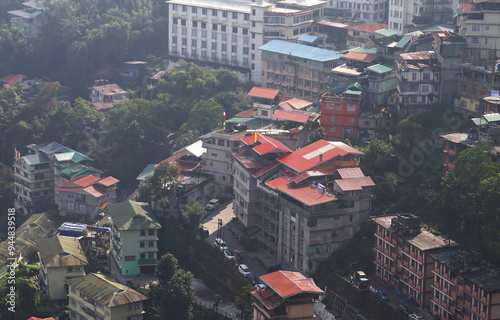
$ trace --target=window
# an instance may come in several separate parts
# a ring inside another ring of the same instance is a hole
[[[256,10],[254,9],[252,9],[252,15],[255,16],[256,14]]]
[[[412,74],[411,72],[412,80],[417,80],[417,73],[413,72]]]
[[[221,47],[221,51],[227,51],[227,44],[222,44]]]
[[[335,107],[336,110],[342,110],[341,104],[336,104]]]
[[[354,117],[350,117],[350,123],[353,124],[355,123],[356,118]]]
[[[350,103],[347,107],[347,111],[355,111],[356,109],[355,105],[351,104]]]
[[[237,46],[236,45],[232,45],[231,47],[231,51],[232,53],[236,53],[237,51]]]
[[[337,120],[336,115],[330,115],[330,120],[331,122],[335,122]]]
[[[187,12],[187,6],[186,5],[182,5],[182,12]]]
[[[187,45],[187,39],[186,38],[182,38],[181,44],[183,45]]]
[[[192,27],[196,28],[198,26],[198,22],[196,21],[192,21]]]
[[[146,234],[145,230],[140,230],[140,236],[145,236]]]
[[[206,22],[201,22],[201,27],[202,29],[206,29]]]
[[[223,18],[227,18],[228,16],[228,12],[226,11],[222,11],[222,16]]]
[[[154,247],[155,245],[155,241],[149,241],[148,244],[149,247]]]
[[[244,47],[243,50],[243,54],[249,54],[249,48],[248,47]]]
[[[353,132],[353,128],[346,128],[346,132],[349,134],[352,134]]]
[[[212,9],[212,16],[217,16],[217,14],[218,14],[216,9]]]
[[[471,43],[474,44],[479,44],[479,38],[477,37],[472,37],[471,39]]]
[[[221,25],[221,30],[222,32],[226,32],[226,26],[225,25]]]
[[[422,87],[422,92],[425,93],[429,92],[429,86],[425,85],[423,86]]]
[[[197,29],[192,29],[192,36],[195,37],[197,36]]]
[[[217,48],[217,42],[212,42],[211,47],[212,50],[216,50]]]
[[[336,127],[335,126],[331,126],[329,129],[330,133],[336,133]]]
[[[248,29],[246,28],[242,28],[242,32],[244,35],[248,35]]]
[[[140,248],[144,248],[145,246],[145,241],[140,241]]]
[[[72,202],[68,202],[67,205],[67,209],[72,210],[74,210],[74,203]]]
[[[197,7],[192,7],[192,13],[197,13]]]
[[[249,19],[249,14],[244,14],[244,20],[248,21]]]
[[[238,33],[238,27],[232,27],[232,33]]]
[[[423,74],[423,79],[426,80],[430,80],[430,73],[426,72],[424,73]]]
[[[206,8],[202,8],[202,13],[203,15],[207,15],[208,9]]]
[[[232,12],[232,19],[238,19],[238,13],[236,12]]]
[[[480,26],[478,25],[472,25],[471,28],[473,32],[477,32],[480,31]]]
[[[334,108],[334,107],[333,103],[327,103],[325,107],[327,110],[333,110]]]
[[[192,39],[191,47],[192,45],[192,47],[196,47],[197,45],[197,40],[196,39]]]

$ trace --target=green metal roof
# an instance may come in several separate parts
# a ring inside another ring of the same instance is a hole
[[[411,35],[405,35],[400,39],[394,47],[397,48],[401,49],[403,48],[411,41],[412,37]]]
[[[398,32],[394,30],[388,29],[381,29],[374,32],[374,33],[387,37],[389,37],[397,34]]]
[[[136,180],[142,181],[146,180],[146,178],[154,173],[154,169],[156,165],[157,164],[150,164],[146,166],[141,173],[137,176]]]
[[[487,114],[483,115],[483,118],[487,120],[485,121],[492,122],[500,121],[500,114],[496,113],[492,114]]]
[[[87,156],[86,155],[76,151],[68,151],[70,152],[58,153],[54,155],[54,156],[58,162],[67,161],[72,161],[76,163],[78,163],[82,161],[91,160],[93,160]]]
[[[347,50],[350,52],[355,52],[369,54],[376,54],[376,48],[365,49],[361,47],[358,47]]]
[[[37,243],[41,260],[45,267],[56,267],[79,266],[87,265],[88,261],[78,240],[76,237],[69,237],[56,235],[58,236],[40,240]]]
[[[376,73],[381,74],[383,74],[392,71],[393,69],[387,66],[380,64],[375,64],[377,65],[373,65],[366,68],[367,69]]]
[[[25,162],[26,164],[30,165],[34,165],[46,163],[50,163],[51,162],[50,160],[45,154],[41,153],[36,153],[38,154],[29,155],[21,157]]]
[[[67,176],[71,179],[80,176],[87,175],[91,175],[100,174],[104,172],[93,167],[89,166],[82,165],[77,163],[74,163],[69,166],[61,171],[61,174],[63,174]]]
[[[131,230],[154,229],[161,229],[161,225],[156,220],[150,213],[151,209],[147,203],[137,202],[129,200],[121,203],[110,204],[106,207],[112,220],[119,230]]]

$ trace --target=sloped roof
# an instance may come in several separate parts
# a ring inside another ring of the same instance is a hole
[[[436,58],[435,52],[433,51],[420,51],[416,52],[402,53],[400,55],[403,60],[411,61],[412,60],[427,60]]]
[[[67,167],[60,172],[62,174],[67,176],[71,179],[80,176],[84,176],[92,174],[92,175],[96,174],[100,174],[104,172],[100,170],[93,167],[80,164],[76,163],[73,163]]]
[[[203,147],[202,146],[202,140],[199,140],[174,152],[174,154],[181,153],[188,155],[191,155],[196,157],[200,157],[205,153],[207,149]]]
[[[79,242],[76,237],[69,237],[57,235],[57,236],[50,238],[39,240],[37,243],[41,261],[46,268],[54,267],[83,266],[88,264],[87,259]]]
[[[402,48],[408,44],[411,41],[412,37],[411,35],[405,35],[400,39],[394,47],[397,48]]]
[[[136,180],[143,181],[145,181],[148,176],[152,175],[157,164],[148,164],[137,177]]]
[[[137,202],[129,200],[121,203],[111,204],[106,207],[112,220],[116,225],[119,230],[130,230],[153,229],[161,229],[161,225],[155,219],[150,212],[150,208],[147,203]]]
[[[331,61],[340,59],[342,55],[338,52],[321,48],[314,47],[280,40],[271,40],[271,41],[260,47],[259,46],[259,50],[272,52],[306,59],[314,61],[323,62]]]
[[[54,141],[49,143],[31,144],[27,146],[27,147],[35,151],[39,151],[49,155],[60,152],[66,152],[75,151],[62,145]]]
[[[362,152],[341,142],[335,141],[327,141],[322,139],[293,152],[278,159],[280,162],[299,173],[315,167],[334,158],[350,154],[355,155],[362,155]]]
[[[284,184],[277,187],[278,190],[299,201],[306,205],[311,206],[329,202],[337,199],[332,193],[326,192],[322,189],[306,184],[295,185],[293,184]]]
[[[108,176],[108,177],[100,179],[98,182],[100,184],[106,187],[108,187],[121,181],[111,176]]]
[[[39,164],[48,163],[52,162],[50,160],[45,154],[41,153],[38,153],[36,154],[24,156],[19,159],[21,159],[28,165],[34,165]]]
[[[372,33],[378,30],[385,29],[387,29],[387,24],[381,23],[373,22],[371,23],[366,23],[358,25],[348,26],[344,28],[348,29],[363,32]]]
[[[354,168],[341,168],[337,170],[342,179],[351,178],[363,177],[365,176],[361,169],[362,168],[356,167]]]
[[[301,34],[297,40],[297,41],[311,43],[311,44],[319,40],[320,38],[316,36],[307,34]]]
[[[27,320],[55,320],[55,319],[51,317],[49,318],[43,318],[31,317]]]
[[[269,154],[267,153],[272,153],[293,152],[289,148],[277,140],[269,136],[255,132],[253,134],[245,136],[241,141],[245,143],[246,145],[250,145],[256,143],[260,143],[252,148],[252,149],[260,155]]]
[[[308,114],[298,113],[281,110],[277,110],[273,113],[272,117],[291,121],[295,122],[306,123],[309,119],[310,116]]]
[[[86,276],[72,279],[68,281],[69,286],[79,291],[86,296],[109,308],[141,301],[147,300],[147,297],[132,289],[127,286],[121,284],[102,274],[91,273]]]
[[[67,151],[69,152],[58,153],[54,155],[54,156],[58,162],[68,161],[72,161],[76,163],[87,160],[92,160],[92,159],[84,154],[81,153],[76,151]]]
[[[389,37],[398,34],[398,31],[397,31],[390,29],[379,29],[381,30],[376,30],[375,33],[381,35],[385,37]]]
[[[293,98],[288,100],[280,102],[279,106],[283,108],[284,110],[289,111],[294,109],[299,110],[312,105],[313,104],[312,102],[297,98]]]
[[[378,64],[367,67],[366,69],[374,72],[378,74],[383,74],[389,72],[393,70],[394,69],[390,67],[382,64]]]
[[[252,108],[241,112],[237,114],[236,115],[234,119],[238,119],[238,117],[253,117],[255,114],[256,110]]]
[[[376,55],[369,54],[365,53],[355,52],[356,51],[351,51],[344,55],[344,58],[352,60],[356,60],[360,61],[371,62],[377,58]]]
[[[280,177],[266,182],[265,184],[271,188],[274,189],[278,188],[278,187],[286,185],[290,183],[285,177]]]
[[[266,173],[281,165],[278,161],[273,161],[273,162],[267,165],[255,173],[252,175],[257,178]]]
[[[335,180],[335,182],[344,192],[347,191],[351,191],[362,190],[364,186],[365,187],[375,186],[375,184],[371,178],[371,177],[364,176],[362,177],[347,178],[343,179]]]
[[[1,78],[0,77],[0,81],[5,82],[5,84],[12,85],[22,81],[27,78],[25,75],[19,74],[10,74]]]
[[[325,292],[317,286],[312,278],[307,278],[299,272],[287,271],[283,271],[281,270],[261,276],[260,279],[268,286],[277,293],[280,297],[285,298],[291,297],[299,294],[306,293],[318,294],[319,295]]]
[[[275,89],[265,88],[254,86],[248,93],[247,95],[249,96],[263,98],[269,99],[273,99],[278,95],[282,93],[279,89]]]
[[[93,86],[93,90],[94,89],[102,93],[107,95],[116,94],[123,94],[127,93],[126,91],[116,84],[107,84],[103,85]]]

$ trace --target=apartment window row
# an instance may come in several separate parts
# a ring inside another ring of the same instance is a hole
[[[156,247],[156,241],[140,241],[140,248],[151,247]]]
[[[153,229],[148,229],[147,232],[149,236],[154,236],[155,234],[155,230]],[[140,236],[146,236],[146,230],[140,230]]]
[[[243,16],[243,20],[249,20],[250,14],[237,12],[222,10],[215,9],[211,9],[211,16],[216,17],[228,18],[231,17],[231,19],[236,20],[241,16]],[[187,5],[172,4],[172,11],[188,12],[189,11],[194,14],[200,13],[203,15],[209,15],[209,9],[205,8],[194,7],[194,6],[189,9]]]

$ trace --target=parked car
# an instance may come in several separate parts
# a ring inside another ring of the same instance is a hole
[[[384,301],[388,302],[389,301],[389,297],[387,295],[384,290],[377,290],[376,293],[377,296]]]
[[[240,264],[238,267],[238,271],[244,276],[250,275],[251,273],[249,269],[246,264]]]
[[[425,318],[421,315],[415,314],[413,313],[409,315],[408,318],[410,320],[425,320]]]
[[[399,306],[398,304],[397,310],[407,316],[411,314],[411,310],[408,306],[404,304],[400,304]]]
[[[266,285],[265,284],[257,283],[255,286],[256,290],[258,291],[262,291],[266,289]]]
[[[204,237],[209,237],[209,230],[208,228],[204,226],[200,226],[199,231],[201,236],[202,235]]]
[[[205,209],[209,211],[214,210],[218,207],[219,203],[219,200],[217,199],[211,199],[205,207]]]
[[[230,250],[226,249],[225,251],[224,249],[224,254],[226,258],[226,259],[231,260],[234,258],[235,258],[235,256]]]
[[[216,246],[221,252],[225,252],[223,251],[228,249],[228,248],[225,242],[220,238],[215,238],[214,242],[214,246]]]

